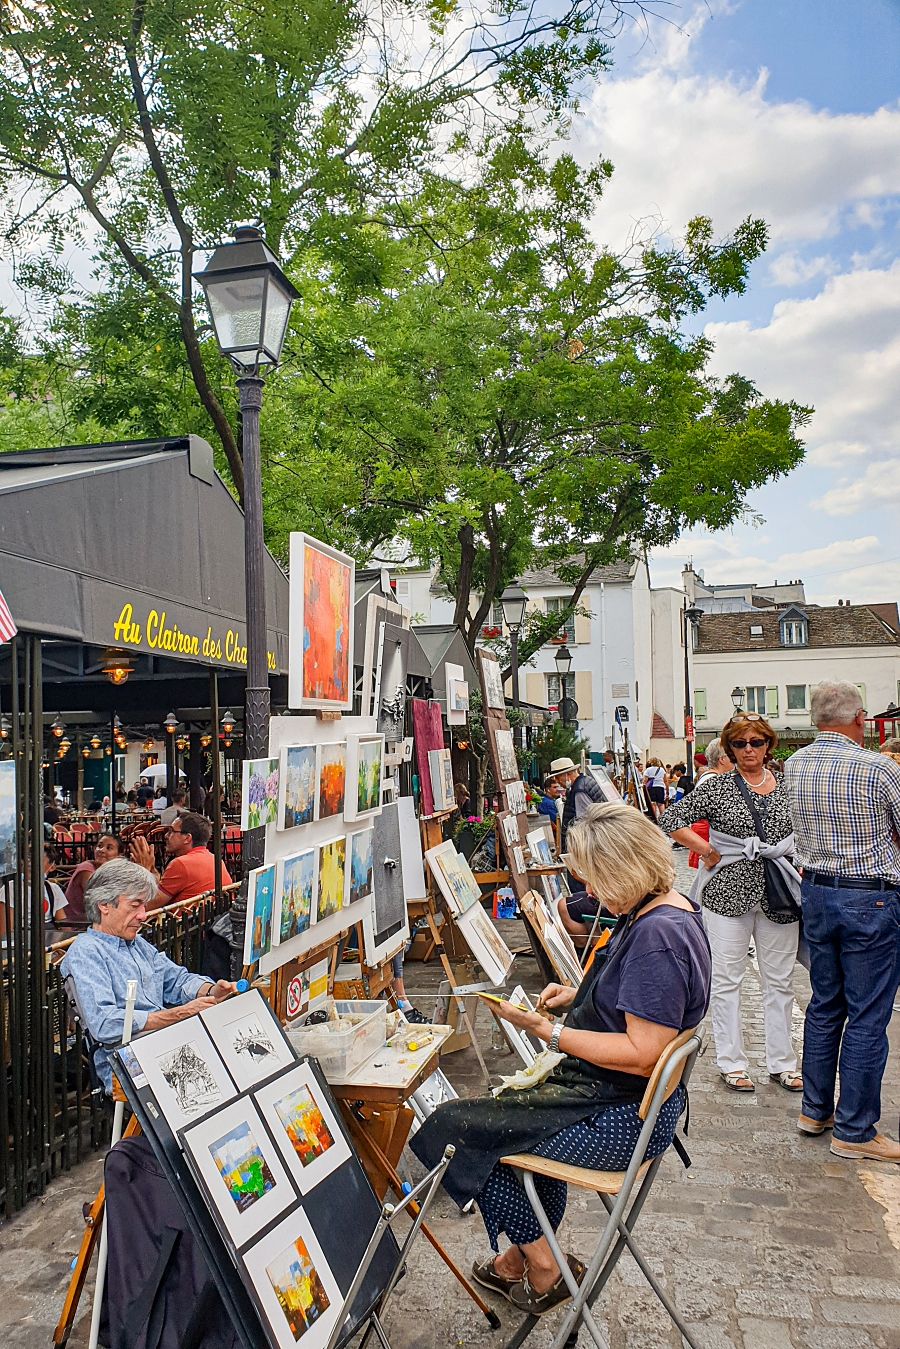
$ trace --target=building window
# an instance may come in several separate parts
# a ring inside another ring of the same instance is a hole
[[[694,712],[695,718],[699,721],[707,720],[707,695],[705,689],[694,689]]]
[[[807,625],[805,620],[787,620],[781,623],[781,640],[783,645],[790,646],[799,646],[806,645],[807,639]]]
[[[766,711],[766,686],[750,686],[748,685],[746,689],[746,705],[745,710],[765,715]]]
[[[575,618],[574,613],[570,613],[566,620],[565,625],[559,629],[558,637],[568,643],[575,643]],[[564,610],[570,601],[565,597],[545,597],[546,614],[552,615]]]
[[[547,707],[558,707],[561,698],[560,689],[560,677],[558,673],[547,674]],[[574,700],[575,696],[575,673],[570,673],[564,677],[564,696]]]
[[[805,711],[807,707],[807,685],[786,685],[787,703],[787,708],[788,712],[795,711]]]

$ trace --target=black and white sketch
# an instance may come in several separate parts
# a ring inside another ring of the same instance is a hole
[[[376,730],[389,742],[395,742],[403,739],[405,722],[408,657],[410,636],[409,631],[393,623],[382,622],[380,626],[375,694]]]
[[[225,1064],[238,1086],[243,1090],[263,1081],[295,1060],[295,1055],[267,1004],[257,989],[235,996],[200,1014]]]
[[[170,1128],[175,1132],[235,1097],[236,1089],[200,1017],[196,1015],[175,1024],[139,1037],[132,1042],[131,1048]]]
[[[503,782],[515,781],[519,776],[519,771],[511,729],[506,728],[496,728],[494,732],[495,744],[497,752],[500,775]]]
[[[520,780],[504,783],[507,809],[516,815],[524,813],[527,808],[524,783]]]
[[[499,662],[481,653],[480,657],[486,707],[501,710],[505,709],[505,699]]]
[[[520,837],[518,819],[516,815],[511,813],[501,813],[498,817],[500,821],[505,842],[510,845],[520,842]]]

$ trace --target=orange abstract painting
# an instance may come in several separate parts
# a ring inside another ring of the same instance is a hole
[[[302,689],[304,698],[346,704],[351,697],[349,655],[351,612],[351,567],[306,543],[303,552],[303,672]]]

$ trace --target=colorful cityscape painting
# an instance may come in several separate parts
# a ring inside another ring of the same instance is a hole
[[[289,829],[312,822],[314,818],[316,771],[316,746],[288,746],[283,752],[284,796],[281,819],[283,829]]]
[[[252,870],[249,878],[244,960],[245,965],[255,963],[272,949],[273,929],[273,915],[275,892],[275,865]]]
[[[0,763],[0,875],[6,875],[16,871],[16,763],[11,759]]]
[[[300,1163],[305,1167],[322,1155],[334,1144],[334,1139],[308,1087],[302,1085],[275,1103],[275,1109]]]
[[[280,942],[285,942],[307,930],[310,926],[315,873],[315,849],[309,849],[301,853],[284,859],[282,866],[282,879],[280,899]]]
[[[344,809],[346,761],[346,745],[342,743],[321,745],[320,753],[318,803],[318,819],[326,818],[342,814]]]
[[[352,695],[349,656],[352,567],[305,541],[303,549],[303,665],[302,688],[304,699],[347,706]]]
[[[273,1188],[276,1181],[251,1131],[249,1124],[245,1122],[209,1146],[209,1152],[239,1213],[243,1213]]]
[[[374,854],[374,830],[370,828],[350,835],[350,871],[348,904],[354,903],[361,899],[371,895],[373,890]]]
[[[295,1340],[299,1341],[329,1307],[330,1303],[321,1279],[316,1270],[303,1239],[299,1237],[265,1267],[267,1276]]]
[[[343,907],[345,874],[346,841],[343,836],[320,846],[319,853],[317,913],[317,921],[321,921],[332,913],[336,913]]]

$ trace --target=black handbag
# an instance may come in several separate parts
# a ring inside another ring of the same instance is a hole
[[[789,919],[793,922],[801,919],[802,911],[794,896],[782,871],[774,859],[762,858],[765,876],[766,906],[773,917]],[[763,842],[769,842],[758,807],[749,789],[736,768],[734,774],[735,783],[749,808],[753,819],[757,836]]]

